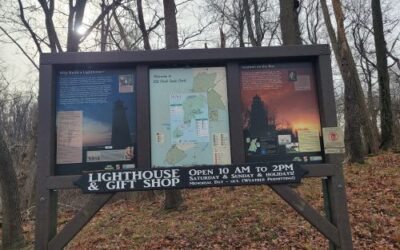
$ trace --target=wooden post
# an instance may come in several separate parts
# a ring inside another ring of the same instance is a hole
[[[343,155],[339,154],[333,155],[325,155],[325,163],[337,164],[337,175],[325,178],[322,179],[322,187],[324,199],[324,206],[326,217],[337,226],[339,223],[343,226],[341,231],[338,227],[340,239],[340,247],[330,240],[330,249],[333,250],[339,247],[343,249],[352,249],[351,234],[351,230],[348,216],[346,217],[342,217],[340,222],[335,218],[337,209],[334,206],[346,207],[346,216],[347,214],[347,203],[341,204],[334,204],[334,192],[336,192],[339,187],[334,187],[332,183],[333,179],[341,181],[344,190],[344,182],[343,177],[338,176],[338,174],[342,173],[342,167]],[[321,121],[321,127],[337,127],[337,120],[334,93],[334,89],[332,77],[331,61],[329,55],[320,55],[318,59],[316,67],[316,74],[318,82],[319,101]],[[341,234],[344,229],[347,236]],[[350,237],[350,241],[348,241],[347,237]],[[346,229],[343,228],[347,225]]]
[[[63,249],[73,238],[91,219],[107,202],[107,201],[111,199],[114,194],[100,194],[93,196],[83,208],[73,218],[59,233],[52,238],[48,245],[50,250],[56,250]]]
[[[50,65],[41,65],[40,70],[39,103],[39,115],[38,138],[38,155],[36,189],[36,211],[35,234],[35,250],[48,250],[48,242],[56,235],[57,217],[57,192],[53,190],[49,190],[46,185],[46,178],[54,174],[55,156],[55,97],[54,99],[55,94],[53,76],[53,67]]]
[[[150,152],[151,154],[150,136],[151,138],[150,129],[150,120],[149,85],[149,74],[147,65],[138,65],[136,68],[136,99],[137,111],[136,115],[137,123],[137,150],[135,150],[137,154],[137,164],[139,168],[151,168],[151,159]]]
[[[244,149],[243,130],[242,114],[241,109],[240,82],[240,67],[238,63],[228,63],[226,68],[227,78],[227,93],[229,98],[228,105],[229,112],[230,138],[230,144],[236,146],[231,148],[231,157],[232,163],[244,163],[245,161]]]
[[[343,250],[353,249],[350,221],[349,220],[346,195],[345,190],[345,183],[342,168],[339,164],[336,169],[336,174],[333,176],[328,178],[327,182],[331,207],[332,207],[331,212],[332,222],[337,228],[339,233],[340,243],[339,248]]]

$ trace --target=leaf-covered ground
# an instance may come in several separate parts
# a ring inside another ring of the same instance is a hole
[[[158,195],[154,202],[119,201],[106,205],[66,248],[69,249],[262,249],[327,249],[328,241],[266,186],[247,186],[234,189],[224,188],[184,190],[185,208],[178,212],[166,212],[162,210],[162,196]],[[368,159],[367,164],[347,166],[345,168],[346,187],[353,239],[355,249],[400,249],[400,155],[392,154],[385,154]],[[323,210],[321,183],[320,179],[307,179],[295,190],[319,210]],[[60,228],[70,219],[74,212],[62,212],[59,217]],[[27,221],[25,225],[26,236],[32,242],[32,221]]]

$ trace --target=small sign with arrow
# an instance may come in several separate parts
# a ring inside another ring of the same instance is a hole
[[[197,188],[248,185],[260,185],[264,184],[269,185],[279,184],[300,183],[301,179],[307,172],[296,162],[282,162],[280,163],[248,163],[244,164],[220,165],[216,166],[212,165],[189,167],[171,167],[144,169],[122,170],[95,172],[86,172],[74,183],[82,189],[83,193],[100,193],[130,191],[158,190],[169,189]]]

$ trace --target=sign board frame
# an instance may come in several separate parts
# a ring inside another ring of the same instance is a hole
[[[224,65],[227,73],[231,146],[231,156],[232,164],[245,164],[243,132],[243,127],[241,115],[240,77],[240,64],[245,63],[288,62],[308,61],[313,63],[316,74],[317,90],[321,127],[336,127],[337,123],[329,45],[309,45],[300,46],[211,49],[169,50],[126,52],[55,53],[41,55],[40,63],[38,150],[38,166],[37,171],[35,249],[62,249],[90,220],[97,212],[114,194],[95,194],[88,203],[61,231],[57,233],[57,190],[77,188],[74,184],[82,175],[71,175],[59,176],[55,175],[56,155],[56,143],[55,80],[57,71],[65,69],[78,69],[85,66],[107,68],[130,67],[135,68],[136,82],[141,85],[136,90],[137,103],[136,110],[137,121],[136,130],[142,132],[137,134],[136,142],[138,146],[136,161],[137,167],[151,167],[150,142],[149,67],[201,66]],[[321,177],[324,190],[325,210],[325,217],[305,201],[288,185],[269,185],[269,187],[291,206],[329,240],[332,248],[352,249],[351,233],[346,201],[345,186],[341,163],[342,155],[326,155],[323,164],[301,164],[302,168],[307,171],[306,177]]]

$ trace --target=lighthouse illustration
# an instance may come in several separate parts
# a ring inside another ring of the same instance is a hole
[[[129,126],[127,118],[126,113],[127,108],[124,105],[123,101],[119,100],[117,100],[114,104],[113,113],[112,130],[112,134],[111,143],[114,148],[125,148],[132,145],[132,143],[130,135]]]

